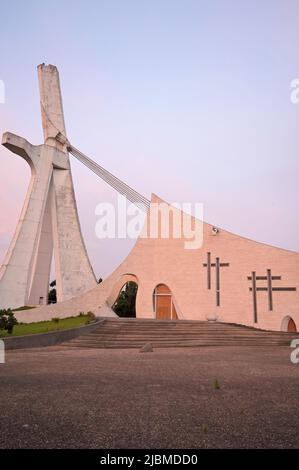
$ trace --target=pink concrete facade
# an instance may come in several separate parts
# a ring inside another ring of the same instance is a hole
[[[299,330],[299,254],[253,241],[221,229],[216,234],[211,224],[203,223],[203,242],[201,247],[196,249],[186,249],[184,237],[167,239],[139,237],[132,251],[114,272],[102,283],[93,289],[79,296],[52,306],[44,306],[31,311],[18,312],[18,318],[23,321],[41,320],[59,316],[63,317],[85,311],[91,310],[98,315],[113,315],[111,308],[124,284],[129,280],[135,281],[138,285],[136,304],[137,318],[155,318],[153,295],[155,287],[159,284],[166,284],[171,290],[178,318],[192,320],[215,320],[223,322],[236,323],[269,330],[285,330],[291,317]],[[156,196],[152,196],[152,203],[162,201]]]

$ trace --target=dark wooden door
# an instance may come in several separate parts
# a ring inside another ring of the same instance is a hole
[[[290,332],[295,332],[297,331],[295,322],[294,322],[292,318],[290,318],[288,323],[288,327],[287,331]]]

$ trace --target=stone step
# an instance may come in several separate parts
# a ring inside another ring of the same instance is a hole
[[[190,340],[181,339],[165,340],[147,340],[142,339],[138,340],[131,340],[126,338],[120,339],[108,339],[104,338],[99,341],[81,341],[75,340],[68,343],[69,344],[87,346],[95,345],[100,344],[114,343],[123,344],[134,344],[134,343],[142,345],[146,343],[157,344],[168,344],[187,343],[185,344],[194,342],[203,344],[207,343],[213,345],[229,344],[233,345],[239,343],[237,344],[268,345],[275,345],[277,344],[290,345],[290,341],[281,340],[271,341],[258,341],[248,340],[242,341],[237,339],[231,340],[227,340],[203,339],[194,338]]]
[[[199,325],[187,327],[183,327],[175,326],[174,328],[167,325],[163,325],[163,327],[155,328],[150,325],[117,325],[113,326],[104,324],[104,325],[99,327],[99,328],[112,331],[161,331],[169,331],[174,332],[181,331],[185,332],[192,331],[233,331],[248,332],[252,333],[261,334],[270,333],[276,335],[287,335],[290,333],[280,332],[268,332],[264,330],[260,330],[239,326],[222,326],[221,324],[215,325],[208,325],[210,324],[203,325]],[[94,330],[93,333],[94,335],[99,330]]]
[[[231,325],[220,323],[214,324],[210,324],[207,322],[203,324],[199,324],[181,325],[177,324],[174,326],[170,323],[157,326],[149,325],[143,323],[139,324],[134,323],[130,324],[116,324],[112,325],[106,320],[99,328],[104,329],[102,328],[113,330],[127,330],[131,331],[136,330],[150,331],[148,330],[163,331],[180,331],[178,330],[186,331],[203,330],[212,331],[217,330],[226,331],[224,330],[233,331],[242,331],[258,333],[268,333],[281,335],[285,335],[290,334],[283,332],[268,332],[264,330],[261,330],[238,325]]]
[[[120,336],[124,337],[135,338],[162,338],[160,339],[169,338],[175,338],[182,337],[187,339],[193,337],[198,338],[203,337],[224,338],[224,337],[233,338],[253,338],[260,339],[267,338],[279,339],[283,338],[288,339],[292,336],[275,336],[270,333],[268,334],[255,335],[254,333],[251,335],[247,333],[245,334],[233,332],[229,333],[217,332],[218,333],[208,332],[193,332],[183,333],[179,332],[178,334],[165,332],[165,334],[158,333],[152,332],[137,332],[133,333],[129,332],[126,333],[122,332],[115,333],[107,332],[104,330],[95,334],[90,333],[88,336],[90,338],[98,339],[104,336],[112,338]]]
[[[235,343],[227,342],[220,343],[206,342],[197,342],[194,341],[190,342],[177,342],[169,343],[165,342],[157,343],[151,342],[153,348],[165,348],[188,347],[218,347],[222,346],[241,347],[256,347],[263,348],[261,347],[280,346],[288,346],[288,344],[282,343],[271,344],[263,343],[249,343],[233,342]],[[129,349],[132,348],[141,348],[146,343],[120,342],[102,342],[104,343],[90,344],[72,344],[66,345],[70,348],[94,349],[109,348]]]
[[[182,342],[153,342],[149,343],[155,348],[158,348],[165,347],[165,348],[201,346],[212,347],[228,346],[235,347],[272,347],[283,346],[288,347],[289,345],[282,342],[274,343],[251,343],[233,342],[235,343],[227,342],[216,342],[218,343],[210,342],[191,341],[189,342],[184,341]],[[85,343],[76,343],[78,344],[71,343],[67,346],[69,347],[90,349],[88,348],[99,348],[118,347],[121,349],[136,348],[140,348],[148,343],[140,342],[115,342],[107,341],[109,342],[93,343],[89,344]]]
[[[245,335],[233,333],[231,334],[216,333],[218,334],[206,333],[208,334],[203,333],[193,334],[195,333],[187,334],[170,334],[158,335],[149,333],[143,334],[126,334],[122,333],[114,334],[102,332],[101,334],[93,335],[88,336],[88,338],[92,338],[96,340],[100,340],[105,337],[110,339],[115,338],[124,337],[132,340],[135,339],[151,339],[156,340],[161,339],[161,340],[181,338],[184,339],[198,339],[206,337],[207,338],[220,339],[224,338],[246,340],[246,339],[259,340],[268,340],[272,339],[274,341],[278,340],[283,339],[287,341],[292,338],[292,336],[282,337],[278,336],[256,335]]]
[[[270,333],[259,333],[244,331],[237,331],[233,330],[227,331],[218,330],[214,331],[206,330],[190,331],[166,331],[154,331],[150,329],[144,331],[140,330],[125,330],[127,331],[121,330],[113,331],[106,329],[103,326],[103,329],[94,331],[89,334],[95,337],[103,335],[101,334],[110,335],[115,335],[119,334],[132,336],[137,335],[151,336],[151,335],[164,337],[166,335],[172,336],[185,335],[200,335],[227,336],[238,336],[263,337],[268,337],[270,336],[279,338],[282,337],[287,337],[290,335],[283,335]]]
[[[73,348],[89,348],[93,349],[102,348],[112,349],[121,348],[125,349],[132,348],[140,348],[146,343],[150,343],[156,348],[192,347],[241,346],[260,347],[267,346],[271,347],[276,346],[289,346],[292,339],[298,337],[299,335],[280,332],[268,332],[238,325],[227,324],[223,323],[213,323],[198,321],[177,321],[142,319],[105,319],[101,325],[90,333],[74,339],[62,344],[62,346]]]

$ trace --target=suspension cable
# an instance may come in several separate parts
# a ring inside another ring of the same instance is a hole
[[[88,168],[100,177],[113,188],[123,195],[134,204],[143,209],[146,210],[150,207],[150,201],[142,195],[133,189],[124,182],[95,162],[90,158],[77,149],[70,144],[68,147],[69,154],[70,153]]]
[[[64,133],[60,131],[50,118],[44,104],[41,100],[41,106],[44,112],[46,117],[50,123],[57,131],[56,140],[63,144],[67,145],[67,150],[77,159],[98,176],[100,177],[113,188],[123,195],[140,209],[144,210],[145,212],[149,209],[150,205],[150,201],[142,195],[129,186],[124,182],[105,169],[73,146],[70,143]]]

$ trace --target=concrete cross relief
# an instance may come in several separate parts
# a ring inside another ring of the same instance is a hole
[[[3,135],[2,144],[11,151],[25,159],[31,167],[31,179],[24,204],[14,236],[0,270],[0,308],[13,308],[25,305],[47,304],[47,300],[52,256],[54,251],[57,297],[58,301],[67,300],[84,292],[96,285],[96,280],[86,250],[82,236],[78,216],[67,147],[66,134],[58,72],[56,66],[41,64],[38,69],[44,144],[35,146],[23,138],[8,132]]]

